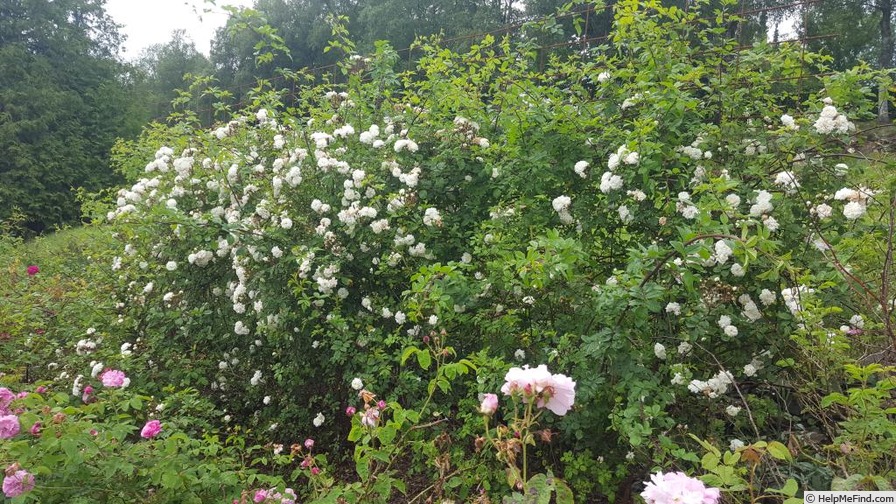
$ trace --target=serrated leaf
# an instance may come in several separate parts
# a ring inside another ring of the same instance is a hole
[[[382,443],[387,445],[393,442],[397,434],[397,430],[393,427],[389,426],[386,426],[378,430],[377,436]]]
[[[792,460],[792,455],[787,447],[782,443],[777,441],[773,441],[768,444],[767,449],[769,454],[773,457],[779,460]]]
[[[716,454],[712,453],[706,453],[701,460],[701,467],[706,470],[714,472],[714,470],[718,467],[719,463],[719,458]]]
[[[821,406],[826,408],[836,403],[837,404],[845,405],[848,404],[848,399],[845,395],[838,393],[833,393],[824,397],[821,402]]]

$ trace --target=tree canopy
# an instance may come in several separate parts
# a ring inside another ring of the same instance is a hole
[[[91,190],[109,186],[116,178],[108,167],[108,151],[118,136],[135,133],[139,127],[138,118],[127,113],[130,97],[122,77],[124,67],[113,57],[120,41],[117,28],[104,11],[102,0],[66,0],[50,2],[39,0],[3,1],[0,7],[0,149],[5,155],[0,158],[0,221],[19,211],[29,229],[40,231],[50,225],[75,221],[81,216],[72,188],[81,187]]]

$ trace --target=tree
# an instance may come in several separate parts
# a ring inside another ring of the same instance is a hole
[[[136,74],[135,99],[143,104],[147,120],[162,120],[172,112],[171,102],[177,95],[177,90],[189,87],[189,76],[195,77],[212,74],[213,68],[208,58],[197,50],[193,41],[189,38],[184,30],[177,30],[172,33],[172,39],[164,44],[155,44],[143,50],[136,63]]]
[[[117,179],[108,166],[108,150],[118,136],[136,131],[140,126],[128,112],[129,101],[125,86],[121,79],[124,67],[113,57],[121,39],[114,24],[104,12],[104,0],[4,0],[0,6],[0,149],[5,155],[0,158],[0,219],[7,219],[17,208],[26,216],[26,226],[37,233],[51,225],[77,221],[81,211],[72,190],[80,186],[92,191],[111,185]]]
[[[809,42],[809,49],[823,52],[833,56],[833,69],[841,70],[852,67],[862,62],[866,62],[884,70],[892,68],[894,63],[893,10],[892,0],[839,0],[820,2],[805,6],[805,14],[802,28],[806,34],[831,36],[815,39]],[[885,123],[889,123],[889,114],[887,82],[881,81],[878,120]]]

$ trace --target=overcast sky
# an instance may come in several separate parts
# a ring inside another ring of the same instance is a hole
[[[121,26],[121,32],[127,36],[122,53],[126,59],[136,58],[144,48],[153,44],[164,43],[170,40],[172,32],[177,29],[185,29],[189,37],[195,42],[197,50],[208,55],[211,41],[217,28],[224,25],[228,15],[218,7],[208,13],[203,12],[209,5],[200,0],[107,0],[106,11]],[[217,0],[219,5],[252,6],[252,0]]]
[[[198,51],[208,55],[211,41],[217,28],[225,24],[228,15],[219,7],[213,7],[202,0],[107,0],[106,11],[121,26],[121,32],[127,36],[122,53],[125,59],[130,60],[138,57],[143,49],[153,44],[164,43],[170,40],[172,32],[177,29],[184,29],[195,44]],[[785,19],[779,29],[781,40],[795,37],[792,19]],[[252,6],[254,0],[216,0],[218,5]],[[210,12],[204,11],[211,8]]]

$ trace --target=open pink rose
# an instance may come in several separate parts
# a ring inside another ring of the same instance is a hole
[[[161,422],[158,420],[149,420],[141,430],[141,437],[148,439],[156,437],[161,431]]]
[[[103,385],[106,387],[120,388],[127,387],[130,382],[123,371],[111,369],[108,369],[101,373],[99,377]]]
[[[672,504],[686,502],[696,504],[716,504],[720,498],[720,490],[716,488],[707,488],[703,482],[695,478],[691,478],[680,472],[658,473],[651,475],[651,481],[647,482],[641,495],[648,504]]]
[[[21,429],[18,416],[14,415],[2,415],[0,418],[0,439],[8,439],[17,435]]]
[[[25,470],[15,470],[7,469],[7,475],[3,478],[2,489],[6,497],[13,498],[21,495],[33,489],[35,485],[34,476]]]

